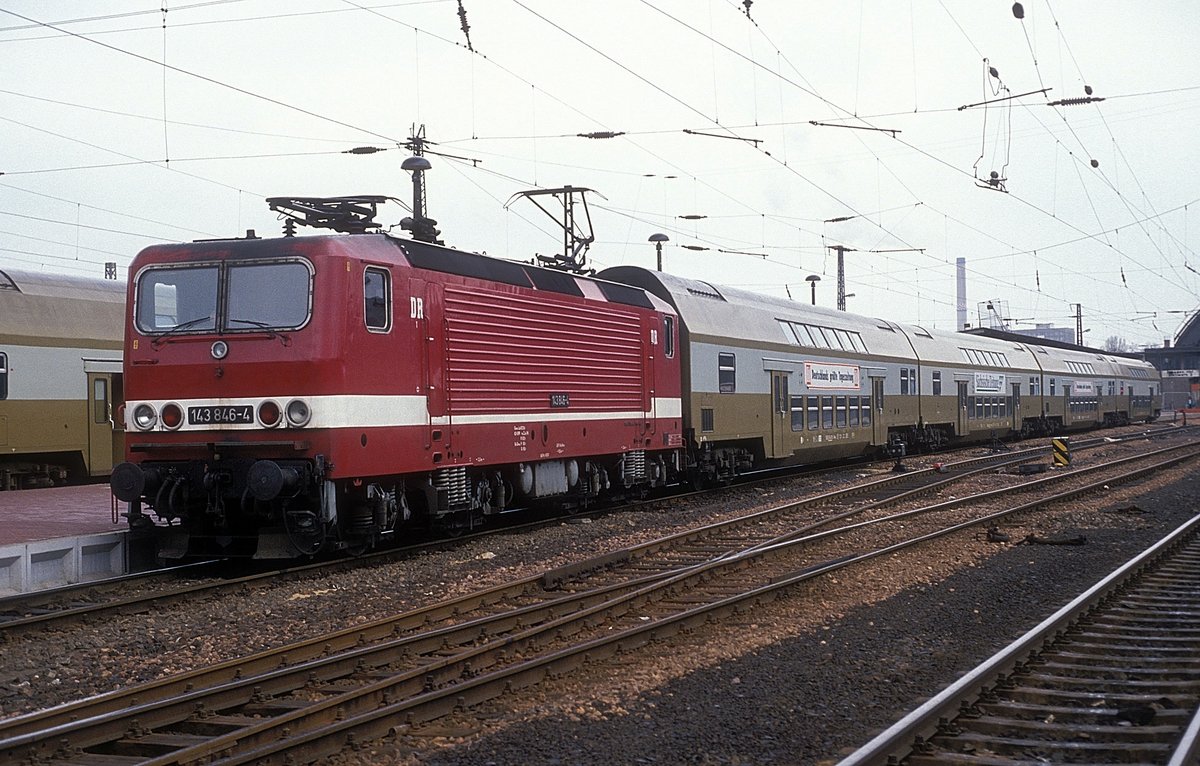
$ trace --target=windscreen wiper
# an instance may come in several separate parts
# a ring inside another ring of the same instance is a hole
[[[208,315],[195,318],[176,325],[155,336],[152,342],[152,347],[157,348],[164,342],[167,337],[179,332],[195,326],[203,322],[212,320],[212,316]]]
[[[229,318],[228,323],[231,324],[236,323],[245,324],[261,328],[267,331],[270,338],[278,337],[281,341],[282,345],[286,346],[290,345],[290,338],[282,333],[278,331],[269,324],[258,320],[233,318]]]

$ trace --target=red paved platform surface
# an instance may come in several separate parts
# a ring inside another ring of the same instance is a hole
[[[112,498],[109,486],[105,483],[81,486],[0,492],[0,545],[124,530],[127,526],[125,518],[119,515],[117,523],[112,523]],[[120,503],[119,512],[127,511],[127,504]]]

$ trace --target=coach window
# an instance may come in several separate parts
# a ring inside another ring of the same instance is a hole
[[[836,426],[839,428],[845,428],[847,425],[847,397],[843,396],[839,396],[836,400]]]
[[[909,385],[908,368],[900,368],[900,395],[908,395],[909,391]]]
[[[108,421],[108,381],[103,378],[96,378],[94,381],[93,396],[93,422],[100,424]]]
[[[822,428],[827,429],[832,429],[834,421],[834,410],[833,403],[834,397],[830,396],[821,396]]]
[[[0,352],[0,400],[4,400],[8,398],[8,375],[7,354]]]
[[[1049,384],[1049,395],[1053,398],[1056,394],[1056,379],[1050,377]]]
[[[674,327],[674,317],[668,316],[663,316],[664,352],[666,358],[673,358],[675,354]]]
[[[848,398],[849,406],[849,424],[852,428],[858,426],[860,422],[860,397],[856,396],[852,396]]]
[[[736,389],[736,362],[734,353],[718,353],[719,393],[734,393]]]
[[[391,326],[391,296],[390,273],[385,269],[373,267],[367,267],[364,272],[364,316],[367,329],[373,332],[387,333]]]
[[[932,396],[940,396],[942,392],[941,371],[932,371]]]
[[[714,431],[715,424],[714,421],[714,412],[713,408],[701,408],[701,431],[704,433],[710,433]]]
[[[813,431],[818,430],[820,425],[819,408],[819,400],[817,396],[807,396],[807,426],[808,430]]]
[[[804,430],[804,396],[791,396],[790,401],[791,427],[791,431],[800,431]]]

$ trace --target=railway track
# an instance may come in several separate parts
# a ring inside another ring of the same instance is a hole
[[[100,616],[108,612],[135,613],[190,598],[209,598],[235,594],[262,583],[303,578],[330,572],[392,562],[395,558],[456,545],[497,531],[489,530],[478,533],[375,552],[358,558],[318,562],[255,571],[240,575],[231,573],[226,562],[201,563],[136,574],[0,598],[0,636],[27,630],[38,630]],[[809,500],[806,508],[858,494],[884,500],[889,493],[910,490],[925,482],[938,482],[935,469],[923,469],[890,476]],[[1031,461],[1046,455],[1046,447],[1036,447],[949,463],[943,480],[954,482],[975,474],[961,473],[974,467],[984,470],[1005,464]],[[1073,448],[1077,453],[1119,441],[1171,437],[1186,432],[1182,428],[1168,427],[1116,437],[1096,437],[1075,440]],[[537,520],[507,527],[506,532],[517,533],[560,522],[558,518]],[[749,484],[776,481],[783,477],[772,473]],[[677,501],[698,493],[673,498]]]
[[[816,533],[792,527],[781,533],[763,513],[750,515],[741,525],[724,523],[639,547],[619,557],[606,557],[339,633],[125,691],[0,722],[0,757],[7,762],[56,757],[64,764],[93,763],[97,757],[130,758],[122,763],[235,763],[310,760],[365,738],[379,737],[398,725],[429,720],[551,676],[750,607],[823,574],[1062,498],[1061,494],[986,513],[964,512],[961,498]],[[1088,492],[1197,455],[1196,445],[1186,445],[1117,462],[1084,485],[1074,471],[1044,481],[1073,483],[1067,494]],[[826,547],[845,532],[868,524],[891,530],[847,550]],[[867,498],[859,510],[878,511],[884,503]],[[844,510],[826,518],[825,524],[848,517]],[[795,514],[796,504],[787,504],[777,514]],[[936,486],[940,474],[932,470],[928,483]],[[911,498],[912,487],[892,494]],[[893,484],[920,479],[908,474]],[[1027,482],[1009,491],[1030,490]]]
[[[842,761],[839,766],[974,764],[988,766],[1023,763],[1134,763],[1182,766],[1200,761],[1200,637],[1195,618],[1200,611],[1200,521],[1198,517],[1123,567]]]

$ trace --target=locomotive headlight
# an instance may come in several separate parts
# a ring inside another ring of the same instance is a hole
[[[157,415],[153,406],[147,403],[143,403],[136,406],[133,412],[133,423],[136,428],[143,431],[147,431],[154,427],[157,421]]]
[[[183,413],[181,407],[176,403],[172,402],[164,405],[161,412],[161,420],[164,427],[169,430],[176,430],[182,425],[183,419]]]
[[[279,405],[275,402],[270,400],[266,400],[261,403],[258,408],[258,419],[262,425],[269,428],[273,428],[279,425],[281,421],[281,413]]]
[[[311,419],[311,410],[305,401],[298,399],[294,399],[286,406],[286,416],[289,424],[295,427],[302,427],[308,424]]]

